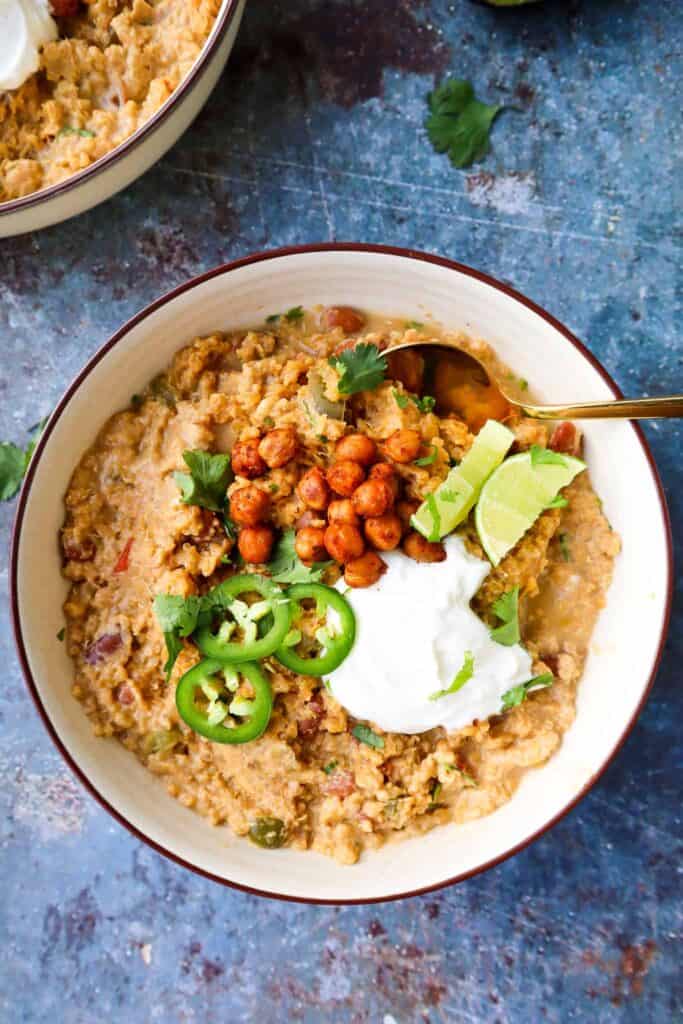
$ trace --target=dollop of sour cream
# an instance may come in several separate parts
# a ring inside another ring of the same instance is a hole
[[[420,733],[441,725],[452,732],[500,711],[504,692],[532,677],[532,659],[520,645],[504,646],[491,639],[488,627],[470,608],[470,601],[489,572],[490,565],[468,553],[461,538],[453,536],[446,540],[447,559],[440,563],[418,563],[397,551],[383,555],[389,568],[377,584],[345,593],[357,617],[357,634],[353,650],[329,679],[334,697],[356,718],[368,720],[386,731],[409,734]],[[473,675],[458,692],[432,700],[431,694],[450,687],[470,651],[473,659]],[[344,591],[343,578],[337,586]]]
[[[38,70],[40,61],[39,57],[40,49],[44,44],[57,38],[58,32],[57,25],[50,13],[47,0],[0,0],[0,91],[16,89],[24,83],[30,75]]]

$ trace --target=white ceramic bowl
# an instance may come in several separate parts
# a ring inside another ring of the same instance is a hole
[[[23,197],[0,204],[0,238],[17,235],[49,226],[81,213],[106,200],[140,176],[170,148],[195,118],[218,80],[234,44],[241,20],[246,0],[224,0],[211,32],[199,57],[190,72],[160,109],[128,139],[91,165],[62,182]]]
[[[366,246],[329,245],[257,255],[219,268],[181,286],[134,317],[92,359],[61,399],[36,450],[19,503],[11,562],[12,607],[19,653],[30,691],[53,739],[81,780],[115,817],[156,849],[218,881],[263,894],[310,901],[372,901],[413,894],[468,877],[514,853],[558,820],[593,784],[622,743],[643,704],[660,658],[668,617],[672,580],[670,534],[665,502],[653,461],[639,430],[628,422],[585,422],[587,457],[594,482],[623,544],[607,605],[599,620],[578,699],[578,714],[560,749],[544,768],[528,772],[513,799],[492,815],[466,825],[439,827],[423,837],[394,844],[364,856],[354,867],[343,867],[314,853],[264,851],[222,829],[216,829],[169,797],[159,782],[116,742],[95,738],[79,704],[71,696],[72,664],[55,636],[63,624],[61,607],[66,591],[56,539],[63,517],[62,496],[77,461],[107,417],[120,408],[170,361],[175,351],[198,334],[259,323],[267,313],[296,305],[343,303],[418,320],[430,314],[443,324],[488,339],[508,363],[546,400],[603,399],[619,394],[602,367],[564,327],[526,299],[480,273],[436,257]]]

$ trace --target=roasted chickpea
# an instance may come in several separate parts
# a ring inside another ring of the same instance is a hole
[[[312,509],[306,509],[298,518],[295,523],[295,528],[298,530],[310,526],[324,526],[326,525],[324,516]]]
[[[443,562],[446,558],[446,552],[443,544],[439,542],[430,542],[418,532],[413,530],[408,533],[403,542],[403,549],[408,556],[419,562]]]
[[[369,479],[380,479],[389,484],[393,492],[394,498],[398,497],[400,482],[396,473],[393,467],[387,463],[378,463],[371,468],[369,475]]]
[[[419,507],[419,502],[412,500],[401,500],[396,505],[396,511],[401,522],[404,533],[411,528],[410,523],[411,518],[417,511]]]
[[[246,526],[240,532],[238,538],[238,549],[245,562],[252,563],[264,563],[269,560],[274,541],[274,531],[271,526],[263,524],[252,526]]]
[[[401,520],[395,512],[388,512],[383,515],[365,519],[364,530],[366,538],[372,546],[380,550],[391,550],[399,546],[402,535],[402,527]]]
[[[384,450],[387,456],[395,462],[405,464],[413,461],[418,457],[422,443],[421,437],[418,431],[406,428],[395,431],[384,443]]]
[[[352,497],[353,507],[357,514],[363,517],[372,517],[381,516],[390,509],[394,501],[394,496],[392,488],[385,480],[374,478],[366,481],[355,490]]]
[[[348,460],[359,463],[364,466],[370,466],[377,458],[377,447],[374,441],[367,436],[360,433],[354,433],[345,436],[336,444],[335,456],[338,461]]]
[[[259,477],[265,474],[267,467],[265,462],[259,454],[259,437],[248,440],[237,442],[232,449],[231,458],[232,469],[236,475],[252,479]]]
[[[345,523],[349,525],[357,526],[359,522],[359,518],[354,509],[351,499],[347,498],[332,501],[327,509],[329,523]]]
[[[372,585],[378,581],[387,568],[386,564],[375,551],[366,551],[362,556],[347,563],[345,567],[344,578],[348,586],[355,588],[360,588]]]
[[[357,462],[346,460],[333,463],[327,470],[327,482],[334,492],[344,497],[350,497],[365,479],[365,472],[362,466]]]
[[[344,332],[348,334],[354,333],[360,331],[365,323],[365,317],[351,307],[343,306],[332,306],[326,308],[323,314],[323,322],[326,328],[330,330],[340,326]]]
[[[255,485],[251,484],[235,490],[230,497],[230,517],[238,524],[244,526],[254,526],[267,519],[270,511],[270,497],[266,492]]]
[[[325,529],[324,540],[325,548],[333,559],[342,564],[357,558],[363,553],[365,546],[361,532],[357,527],[344,523],[333,523]]]
[[[269,468],[279,468],[285,465],[295,457],[297,450],[297,443],[296,434],[292,426],[269,431],[260,442],[258,452]]]
[[[325,511],[330,501],[330,490],[324,474],[318,467],[312,467],[302,477],[297,486],[297,491],[301,499],[309,508],[319,511]]]
[[[327,557],[327,553],[324,541],[326,532],[324,527],[320,527],[309,526],[301,529],[297,532],[295,540],[295,550],[300,559],[304,562],[308,563],[324,561]]]

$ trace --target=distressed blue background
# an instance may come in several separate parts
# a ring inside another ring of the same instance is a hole
[[[265,247],[334,238],[410,245],[443,253],[510,281],[567,323],[593,349],[627,393],[681,390],[681,60],[683,37],[680,0],[559,0],[532,11],[494,12],[463,0],[338,2],[251,0],[234,57],[203,114],[176,147],[138,183],[87,216],[39,234],[0,243],[0,437],[22,441],[87,358],[125,318],[166,289],[215,263]],[[681,603],[679,597],[665,659],[651,699],[624,749],[599,785],[570,816],[531,848],[486,875],[436,895],[377,908],[319,909],[263,901],[216,887],[161,859],[114,824],[72,780],[47,738],[26,696],[3,613],[0,654],[7,671],[0,692],[0,735],[2,876],[0,1018],[4,1023],[55,1021],[71,1024],[240,1021],[429,1022],[670,1022],[683,1014],[681,971]],[[509,105],[495,125],[491,155],[470,172],[457,172],[426,143],[422,127],[427,89],[447,72],[472,79],[481,98]],[[682,486],[680,424],[662,423],[647,428],[670,500],[678,542]],[[3,549],[7,543],[13,509],[0,507]],[[0,601],[7,612],[7,574],[2,564]]]

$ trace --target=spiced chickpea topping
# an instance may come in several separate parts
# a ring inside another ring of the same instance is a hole
[[[332,501],[327,509],[329,523],[345,523],[350,525],[357,526],[359,522],[359,518],[354,509],[352,499],[346,498]]]
[[[335,456],[338,461],[349,460],[359,463],[364,466],[370,466],[377,458],[377,446],[371,438],[361,433],[355,433],[344,436],[336,445]]]
[[[403,542],[403,549],[408,556],[419,562],[443,562],[446,558],[446,552],[443,544],[439,542],[430,542],[417,531],[410,531],[405,538]]]
[[[323,314],[323,322],[326,328],[331,330],[339,326],[346,333],[350,334],[360,331],[363,327],[366,321],[364,316],[352,308],[347,306],[331,306],[326,308]]]
[[[297,452],[297,443],[296,434],[293,427],[275,428],[268,432],[260,442],[258,452],[269,468],[281,468],[293,459]]]
[[[295,538],[295,550],[298,556],[304,563],[308,563],[324,561],[327,557],[327,551],[325,545],[325,535],[326,531],[323,526],[307,526],[298,531]]]
[[[370,469],[369,476],[370,479],[379,479],[383,480],[391,486],[394,498],[398,497],[400,482],[394,469],[389,463],[378,463]]]
[[[403,532],[401,520],[395,512],[388,512],[380,516],[367,518],[364,523],[364,530],[366,538],[371,545],[380,550],[392,550],[399,546]]]
[[[359,463],[348,460],[334,462],[327,470],[327,482],[335,493],[344,497],[350,497],[365,479],[365,471]]]
[[[302,477],[297,486],[297,491],[304,504],[313,510],[324,511],[330,502],[330,489],[324,474],[318,467],[312,467]]]
[[[352,497],[353,507],[357,514],[363,517],[372,517],[381,516],[392,507],[394,500],[394,494],[392,488],[384,479],[371,478],[359,486],[354,492]]]
[[[266,520],[270,512],[270,497],[265,491],[255,485],[251,484],[235,490],[230,497],[230,517],[238,524],[244,526],[254,526]]]
[[[269,560],[274,541],[274,531],[271,526],[264,524],[260,524],[253,526],[246,526],[240,531],[238,539],[238,551],[247,563],[264,563]]]
[[[344,578],[348,586],[355,588],[361,588],[373,585],[378,581],[387,568],[386,564],[376,552],[369,550],[359,557],[347,563],[345,567]]]
[[[254,479],[264,475],[267,470],[267,465],[259,453],[259,437],[248,440],[237,442],[232,449],[231,458],[232,469],[236,475],[250,479]]]
[[[357,527],[343,523],[332,523],[326,529],[324,535],[324,545],[331,557],[339,563],[344,564],[359,557],[363,552],[365,546],[361,532]]]
[[[398,463],[404,464],[412,462],[418,457],[422,443],[420,432],[407,428],[396,430],[384,443],[384,451],[389,458]]]

